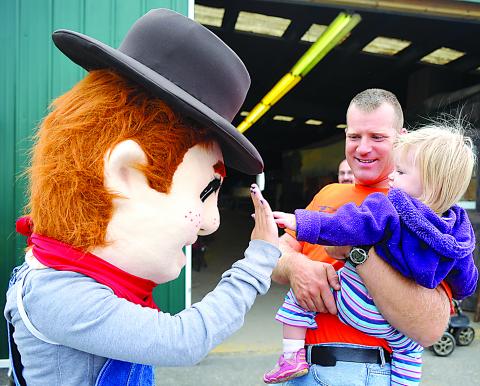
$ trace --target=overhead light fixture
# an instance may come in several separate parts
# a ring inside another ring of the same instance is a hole
[[[282,77],[277,83],[261,100],[244,120],[240,124],[237,128],[242,133],[250,127],[267,111],[277,102],[301,80],[305,77],[320,60],[347,36],[354,27],[360,22],[361,18],[359,14],[348,14],[341,12],[335,19],[325,30],[317,40],[305,53],[292,68],[289,72]]]
[[[305,121],[305,124],[310,125],[312,125],[319,126],[323,124],[323,121],[314,119],[307,119],[309,120]]]
[[[342,124],[338,124],[337,123],[336,128],[343,129],[347,128],[347,125],[343,123]]]
[[[235,30],[240,31],[249,32],[257,34],[277,37],[281,37],[291,23],[290,19],[243,11],[240,11],[237,18],[235,26]]]
[[[442,47],[438,49],[425,56],[420,61],[438,65],[444,65],[449,63],[465,55],[465,52],[463,52],[452,49],[446,47]]]
[[[301,38],[302,41],[312,42],[312,43],[316,41],[326,29],[327,27],[326,25],[322,25],[313,23],[310,27]]]
[[[221,8],[217,8],[195,4],[194,9],[194,20],[201,24],[206,25],[217,27],[221,27],[225,11],[225,9]]]
[[[386,55],[392,56],[403,50],[412,44],[410,41],[393,38],[378,36],[365,46],[362,51],[370,53]]]
[[[293,121],[294,117],[282,115],[275,115],[273,118],[273,120],[280,121],[290,122]]]
[[[240,114],[240,116],[248,116],[249,112],[247,111],[241,111]]]

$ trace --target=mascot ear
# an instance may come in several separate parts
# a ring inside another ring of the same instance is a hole
[[[148,182],[145,174],[136,167],[139,165],[145,165],[147,161],[144,152],[138,143],[132,140],[126,140],[119,143],[106,153],[104,160],[104,183],[106,188],[124,197],[132,197],[135,191],[143,187],[148,186]]]

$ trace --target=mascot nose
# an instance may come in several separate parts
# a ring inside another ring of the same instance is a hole
[[[203,218],[202,216],[202,221],[198,235],[202,236],[211,234],[215,232],[218,228],[220,224],[220,217],[218,208],[216,200],[210,200],[215,202],[209,203],[204,209]]]

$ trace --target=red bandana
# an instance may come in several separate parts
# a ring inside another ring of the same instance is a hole
[[[141,306],[159,309],[154,302],[152,292],[156,284],[149,280],[132,275],[118,268],[104,260],[90,253],[81,251],[54,239],[31,232],[32,223],[30,217],[26,216],[18,219],[16,225],[16,231],[28,237],[27,243],[32,246],[32,251],[37,260],[46,266],[57,270],[78,272],[92,278],[98,282],[107,286],[119,297]]]

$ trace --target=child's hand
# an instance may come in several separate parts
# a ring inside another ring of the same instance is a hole
[[[286,228],[291,230],[296,231],[296,219],[294,214],[287,213],[278,211],[274,211],[273,214],[276,224],[281,228]]]

